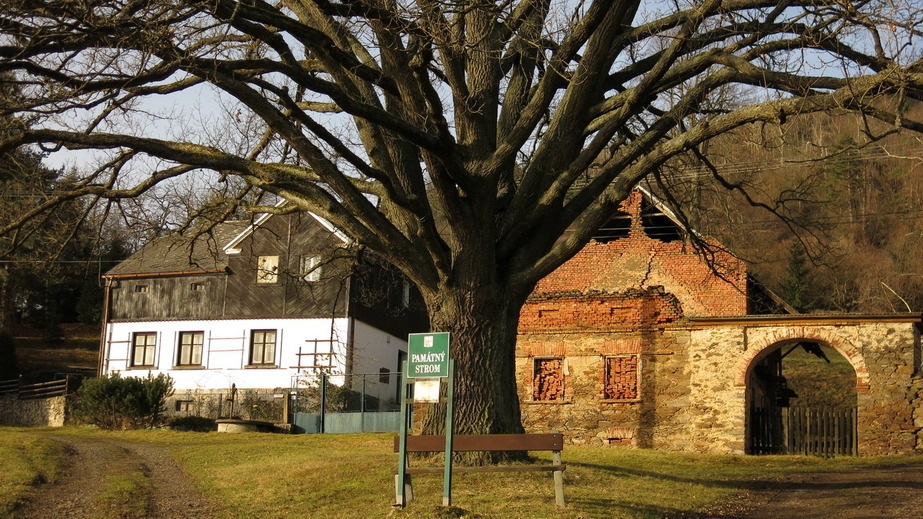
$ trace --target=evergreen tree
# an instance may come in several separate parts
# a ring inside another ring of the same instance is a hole
[[[815,306],[815,301],[809,296],[811,285],[810,281],[811,270],[805,249],[801,243],[796,241],[790,246],[789,250],[785,275],[780,285],[780,296],[793,307],[800,312],[805,313],[810,312]]]

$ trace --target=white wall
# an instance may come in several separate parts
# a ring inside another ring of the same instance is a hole
[[[398,363],[398,350],[407,351],[407,337],[399,338],[359,321],[355,321],[353,333],[354,356],[353,361],[353,373],[377,374],[383,368],[396,372],[400,370]],[[391,376],[387,384],[381,383],[378,377],[366,377],[366,390],[367,394],[374,396],[385,402],[397,394],[398,376]],[[357,386],[360,382],[354,382],[353,389],[360,390]]]
[[[291,387],[293,377],[304,370],[297,367],[315,365],[314,356],[297,354],[315,352],[315,339],[319,351],[333,351],[334,355],[318,357],[318,364],[332,364],[332,373],[344,373],[346,365],[346,347],[348,336],[348,319],[284,319],[173,321],[110,323],[107,326],[103,368],[105,374],[119,372],[124,376],[145,376],[149,373],[155,374],[166,373],[173,377],[176,390],[209,389],[225,389],[234,384],[241,389]],[[275,367],[247,368],[251,333],[255,329],[276,329]],[[175,368],[180,333],[185,331],[204,331],[202,368]],[[154,369],[137,369],[129,366],[133,333],[157,332]]]

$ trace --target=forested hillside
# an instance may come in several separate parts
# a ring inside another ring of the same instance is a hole
[[[923,311],[923,136],[912,132],[890,134],[884,126],[855,115],[817,114],[771,124],[753,125],[719,140],[663,170],[661,182],[673,186],[677,204],[683,208],[695,228],[704,235],[715,237],[733,252],[750,261],[757,278],[802,312],[818,311],[885,312]],[[923,106],[909,108],[910,115],[920,116]]]

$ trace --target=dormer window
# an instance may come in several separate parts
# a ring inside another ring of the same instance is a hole
[[[259,256],[257,266],[257,275],[256,280],[258,284],[274,284],[278,282],[279,266],[279,256]]]

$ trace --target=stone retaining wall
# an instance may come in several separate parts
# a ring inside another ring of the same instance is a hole
[[[67,414],[66,409],[67,396],[63,396],[29,399],[21,399],[15,394],[0,395],[0,426],[31,427],[64,426]]]

